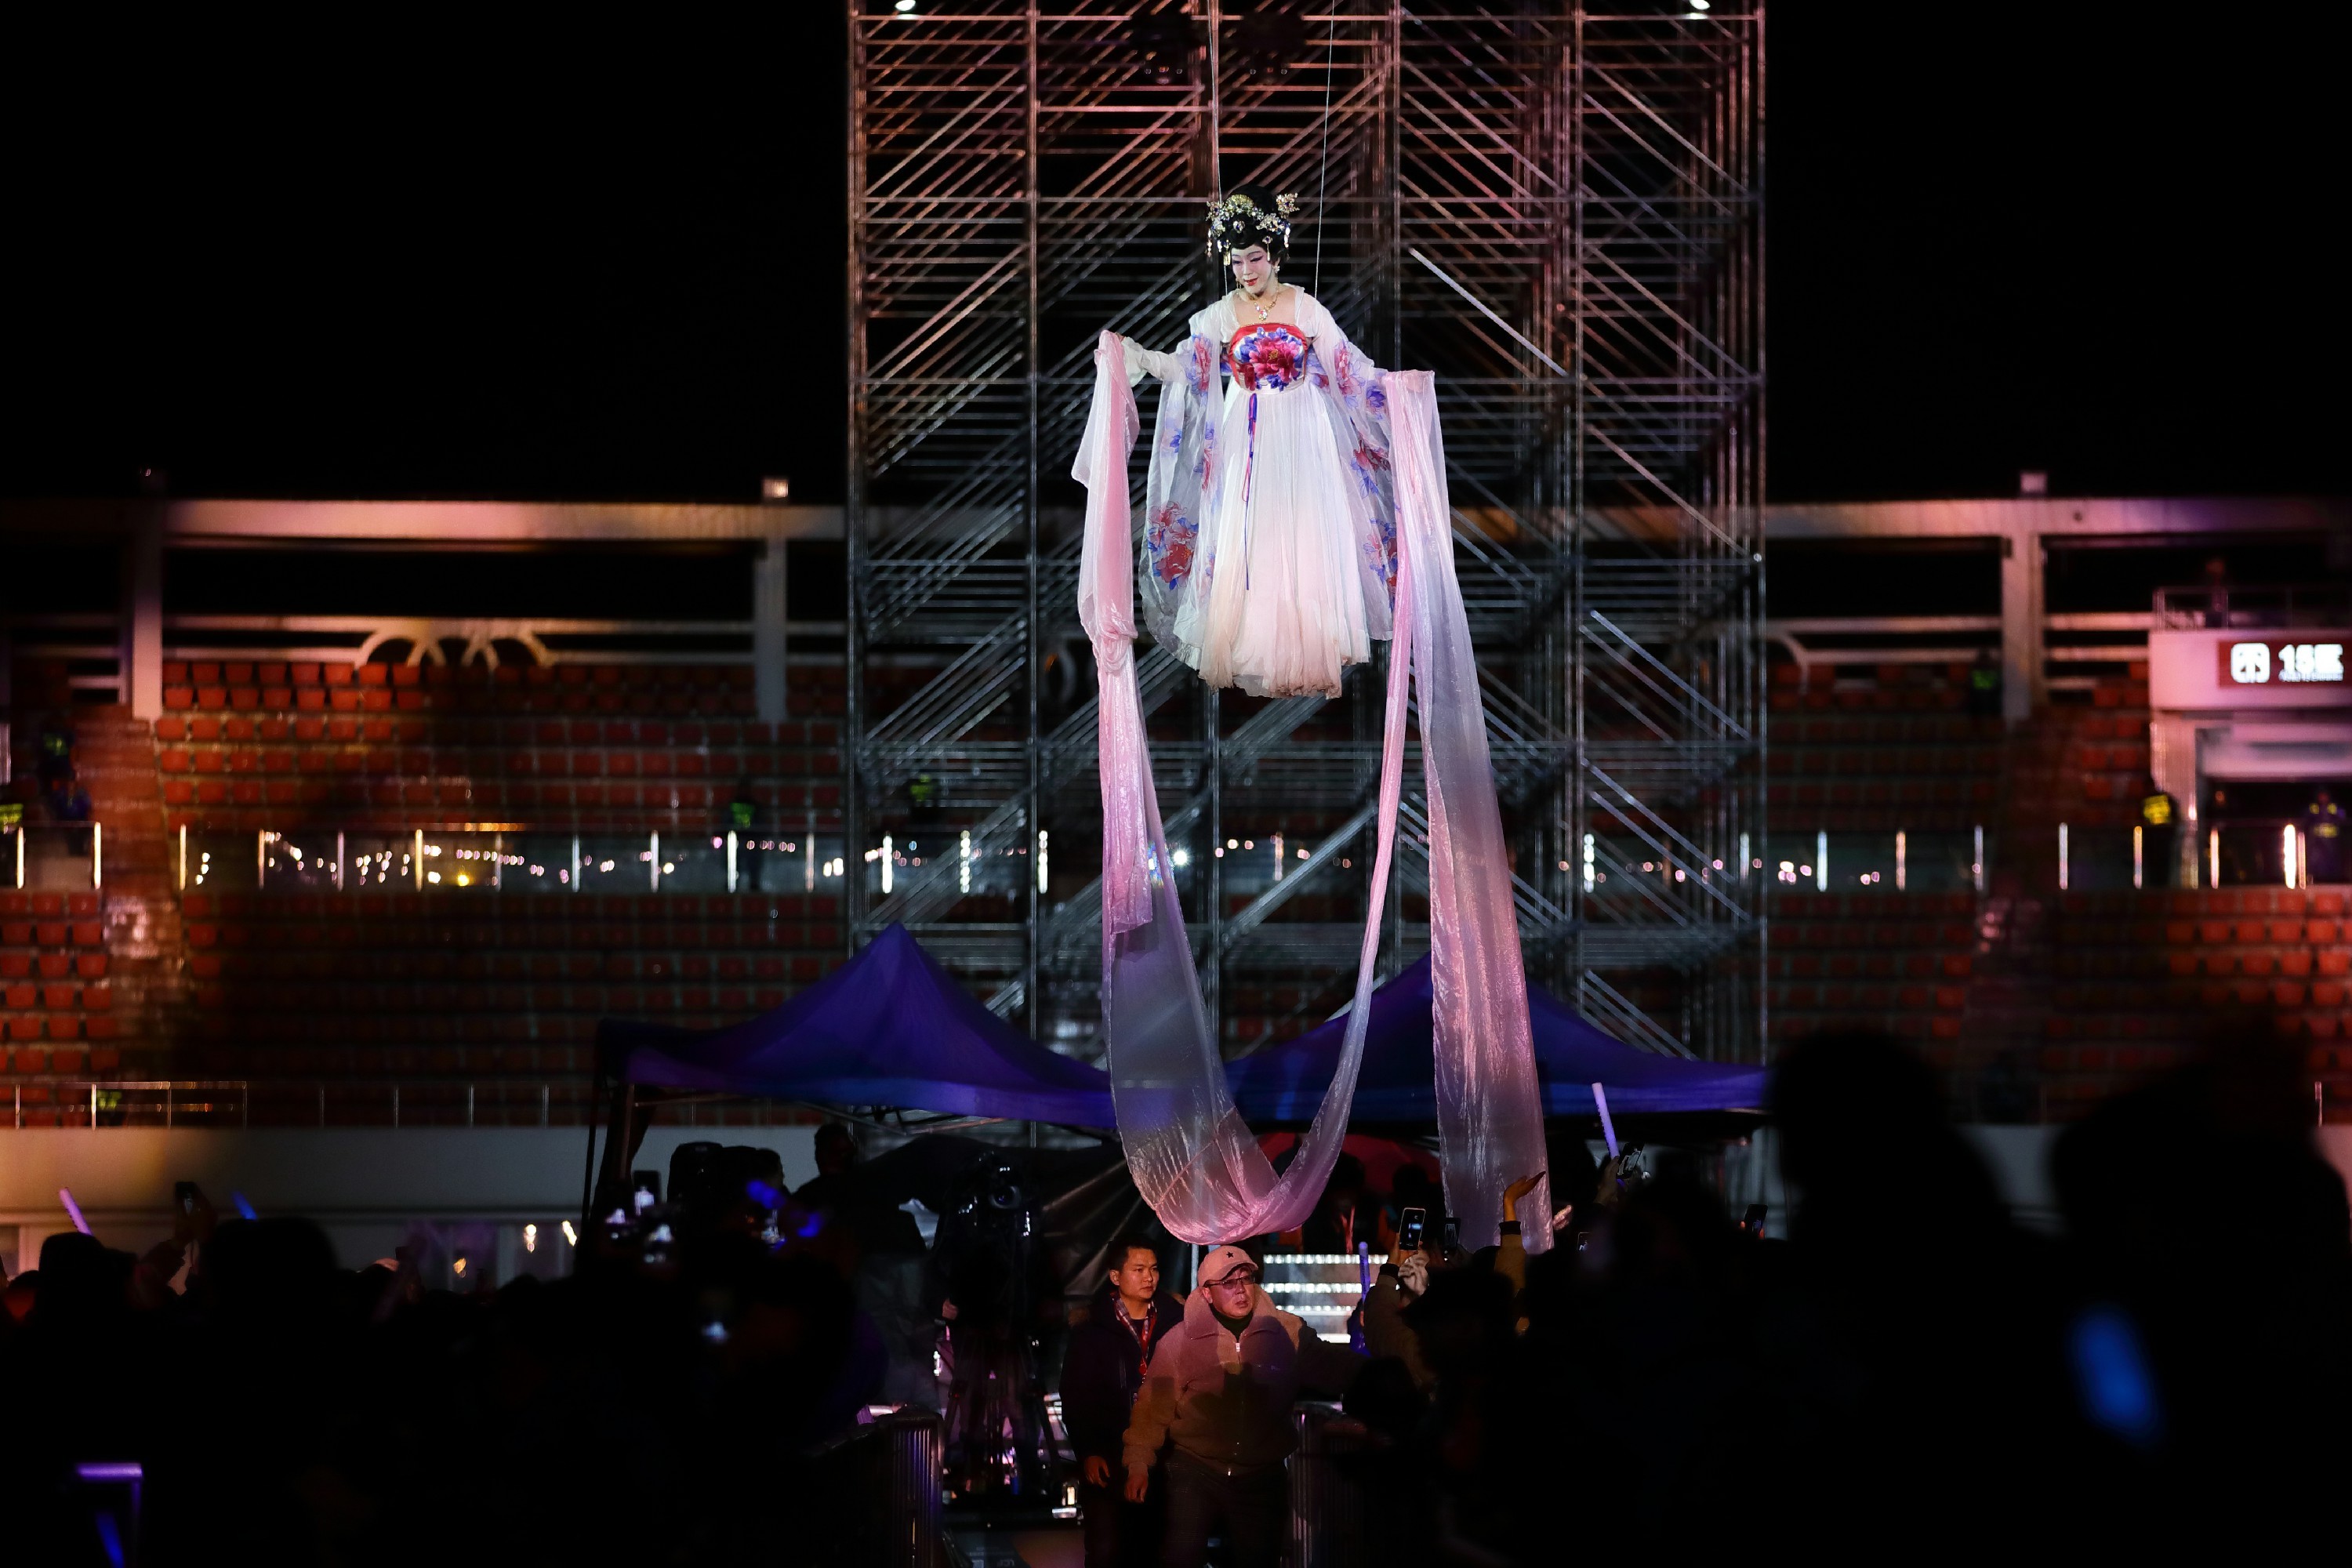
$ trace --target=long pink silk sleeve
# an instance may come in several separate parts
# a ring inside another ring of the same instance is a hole
[[[1432,379],[1424,373],[1387,378],[1397,436],[1397,499],[1403,563],[1397,579],[1370,900],[1348,1030],[1333,1079],[1288,1168],[1277,1174],[1234,1106],[1201,994],[1150,773],[1133,666],[1134,600],[1126,463],[1140,426],[1117,336],[1102,334],[1092,408],[1073,473],[1089,489],[1077,602],[1097,663],[1103,815],[1103,1014],[1114,1104],[1127,1162],[1142,1195],[1175,1237],[1202,1246],[1299,1226],[1318,1201],[1340,1150],[1361,1058],[1401,787],[1409,679],[1419,667],[1430,814],[1440,1123],[1448,1201],[1473,1247],[1493,1241],[1507,1182],[1541,1168],[1541,1127],[1509,875],[1492,783],[1475,667],[1455,577]],[[1548,1228],[1527,1237],[1531,1249],[1549,1244]]]

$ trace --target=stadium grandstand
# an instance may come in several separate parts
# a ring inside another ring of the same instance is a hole
[[[293,1127],[576,1126],[589,1112],[596,1021],[621,1016],[704,1027],[771,1009],[848,955],[845,880],[919,864],[924,844],[845,844],[840,775],[845,679],[840,512],[821,508],[154,501],[14,504],[4,516],[8,828],[0,869],[0,1112],[24,1127],[146,1122]],[[2352,719],[2341,669],[2288,685],[2293,648],[2347,640],[2345,509],[2289,500],[2139,501],[2016,500],[1773,508],[1766,840],[1752,869],[1770,883],[1763,993],[1768,1042],[1846,1024],[1885,1026],[1923,1044],[1971,1121],[2053,1122],[2186,1050],[2217,1021],[2254,1013],[2304,1040],[2322,1108],[2352,1091],[2352,910],[2324,801],[2352,787]],[[1318,1022],[1335,976],[1304,970],[1232,990],[1223,1023],[1235,1052]],[[2271,649],[2278,680],[2233,684],[2213,644]],[[1006,875],[983,868],[967,896],[1017,921]],[[928,805],[932,854],[956,853],[952,799]],[[1047,881],[1044,914],[1085,885],[1083,852]],[[934,672],[867,670],[877,704]],[[743,1121],[796,1118],[794,1108],[742,1104],[707,1113]],[[1283,826],[1227,817],[1226,832],[1272,847]],[[1270,920],[1347,919],[1300,898]]]

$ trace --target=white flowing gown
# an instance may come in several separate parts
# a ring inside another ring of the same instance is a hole
[[[1349,383],[1373,372],[1357,358],[1326,309],[1302,290],[1296,293],[1295,322],[1244,321],[1231,294],[1191,319],[1194,353],[1139,353],[1139,368],[1175,386],[1213,344],[1221,367],[1232,374],[1207,447],[1214,456],[1200,487],[1198,536],[1186,542],[1185,574],[1171,596],[1175,650],[1210,683],[1261,696],[1339,695],[1344,667],[1368,661],[1372,639],[1388,637],[1394,542],[1366,531],[1373,467],[1385,468],[1385,455],[1361,444],[1342,452],[1349,424],[1332,390],[1332,370]]]

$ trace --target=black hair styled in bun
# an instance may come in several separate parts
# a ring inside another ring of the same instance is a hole
[[[1220,263],[1229,263],[1233,254],[1256,245],[1264,247],[1276,267],[1282,266],[1288,253],[1293,215],[1299,209],[1296,194],[1276,194],[1265,186],[1253,184],[1237,186],[1222,198],[1211,203],[1207,250]]]

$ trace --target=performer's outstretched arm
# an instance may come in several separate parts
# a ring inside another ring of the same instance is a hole
[[[1148,376],[1166,384],[1174,378],[1186,358],[1181,354],[1150,350],[1130,338],[1121,337],[1126,357],[1128,381],[1130,387],[1138,386]]]

